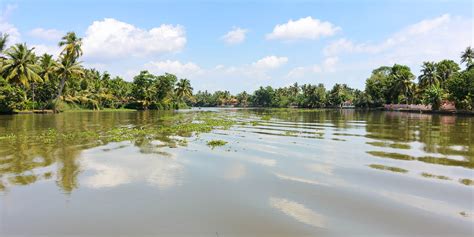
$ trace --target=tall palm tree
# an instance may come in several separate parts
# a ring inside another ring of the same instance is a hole
[[[72,77],[79,76],[83,75],[83,70],[79,62],[76,62],[67,58],[62,57],[60,61],[55,67],[55,71],[61,80],[59,86],[56,98],[58,100],[61,96],[64,89],[65,84],[66,80]]]
[[[57,63],[56,62],[51,55],[45,53],[40,57],[39,64],[41,68],[41,70],[39,74],[43,79],[45,81],[49,81],[54,74],[55,74],[56,66]]]
[[[177,97],[181,102],[183,98],[188,98],[192,97],[192,92],[193,88],[192,88],[189,80],[187,79],[180,79],[176,86],[175,92]]]
[[[438,85],[440,80],[440,76],[437,72],[436,68],[436,64],[433,62],[423,62],[421,73],[422,73],[419,77],[419,83],[422,88],[426,88],[430,87],[434,85]]]
[[[473,65],[474,67],[474,49],[470,46],[469,45],[461,55],[461,63],[466,63],[468,69],[470,69]]]
[[[33,52],[34,48],[29,49],[25,44],[17,44],[9,48],[6,52],[6,60],[4,60],[1,70],[3,76],[6,80],[16,84],[19,84],[28,89],[31,82],[37,82],[42,81],[41,77],[38,74],[41,70],[40,66],[36,64],[36,57]]]
[[[68,32],[65,36],[64,35],[58,45],[61,47],[65,46],[64,47],[61,53],[63,57],[73,62],[71,63],[74,63],[83,53],[81,48],[82,44],[82,39],[78,37],[75,33],[76,32]]]

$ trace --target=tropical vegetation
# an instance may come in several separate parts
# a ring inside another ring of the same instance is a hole
[[[48,109],[56,111],[61,111],[69,109],[88,109],[97,110],[109,108],[114,109],[122,108],[137,109],[175,109],[187,107],[186,103],[190,104],[193,90],[189,80],[185,79],[178,80],[176,76],[171,74],[154,75],[147,71],[143,71],[134,77],[133,81],[129,82],[120,77],[113,77],[107,72],[100,72],[94,69],[85,68],[80,60],[82,53],[82,40],[73,32],[68,32],[57,45],[62,49],[57,59],[47,53],[37,57],[33,49],[24,44],[16,44],[6,49],[8,41],[8,34],[0,34],[0,113],[28,110],[41,110]]]
[[[418,79],[407,65],[396,64],[389,66],[382,66],[375,69],[366,81],[364,90],[353,89],[344,84],[336,84],[329,90],[322,84],[315,85],[307,84],[302,85],[294,84],[283,88],[261,87],[251,94],[244,91],[234,96],[228,91],[217,91],[213,93],[206,91],[198,91],[194,96],[194,106],[226,106],[231,105],[245,107],[249,106],[258,107],[289,107],[312,108],[335,108],[347,105],[352,105],[356,107],[369,108],[380,107],[386,104],[421,104],[432,105],[432,109],[439,109],[444,100],[453,102],[458,110],[474,110],[474,51],[470,46],[461,54],[461,63],[465,63],[466,67],[463,71],[455,61],[446,59],[438,62],[423,62]]]
[[[442,60],[438,62],[427,61],[422,63],[420,74],[417,78],[407,65],[382,66],[373,70],[371,75],[366,81],[364,90],[354,89],[344,84],[336,84],[328,90],[323,84],[293,84],[282,88],[260,87],[251,94],[245,91],[234,95],[227,91],[199,91],[193,94],[193,87],[188,79],[178,79],[174,74],[155,75],[148,71],[142,71],[129,82],[120,77],[113,77],[107,72],[101,72],[92,68],[85,68],[80,60],[82,53],[82,39],[73,32],[68,32],[57,45],[62,48],[60,55],[56,58],[48,54],[37,56],[34,49],[24,44],[16,44],[7,48],[8,34],[0,34],[0,112],[5,113],[26,110],[41,110],[48,109],[56,111],[71,109],[91,109],[95,110],[124,108],[141,110],[156,109],[177,109],[191,106],[202,107],[227,106],[254,107],[270,107],[283,108],[288,107],[311,108],[338,108],[346,105],[360,107],[380,107],[386,104],[431,104],[433,109],[439,109],[443,101],[453,101],[457,109],[474,110],[474,50],[468,46],[460,56],[460,62],[466,66],[464,70],[453,60]]]

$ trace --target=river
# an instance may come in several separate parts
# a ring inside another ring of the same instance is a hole
[[[472,236],[474,232],[474,117],[391,112],[367,112],[351,110],[309,110],[287,109],[263,110],[241,109],[192,109],[175,112],[142,111],[92,112],[71,112],[53,115],[0,115],[0,236],[298,236],[377,236],[388,235],[411,236]],[[212,129],[198,130],[202,114],[215,120]],[[207,142],[221,139],[226,145],[210,147]],[[218,125],[220,120],[233,122],[224,126]]]

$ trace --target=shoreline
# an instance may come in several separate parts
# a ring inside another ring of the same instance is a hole
[[[346,110],[369,111],[374,111],[397,112],[411,113],[434,114],[447,115],[470,116],[474,116],[474,111],[470,111],[462,110],[458,111],[438,110],[425,110],[403,109],[387,109],[382,107],[372,108],[284,108],[262,107],[192,107],[191,109],[211,108],[220,109],[246,109],[279,110],[302,110],[306,111],[329,110]],[[89,112],[125,112],[146,111],[146,110],[126,109],[121,108],[119,109],[112,109],[108,108],[106,109],[97,110],[83,109],[68,110],[59,113]],[[0,115],[13,115],[36,114],[40,115],[45,114],[55,114],[54,110],[32,110],[30,111],[13,111],[9,113],[0,113]],[[175,111],[173,110],[148,110],[149,111]]]
[[[389,109],[381,108],[381,111],[394,112],[416,113],[428,114],[432,114],[451,115],[459,115],[470,116],[474,116],[474,111],[458,110],[460,111],[444,110],[423,110],[403,109],[393,110]]]

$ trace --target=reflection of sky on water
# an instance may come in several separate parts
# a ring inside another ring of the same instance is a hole
[[[164,226],[175,223],[189,229],[204,223],[213,230],[217,218],[221,227],[233,230],[238,227],[244,229],[254,224],[266,230],[273,230],[278,227],[291,233],[306,229],[311,237],[318,231],[329,231],[356,227],[369,233],[377,228],[383,233],[397,233],[398,229],[418,231],[423,234],[437,228],[463,234],[472,221],[472,186],[460,184],[457,179],[472,178],[472,148],[469,143],[473,128],[467,126],[472,120],[444,128],[435,121],[424,121],[401,119],[399,114],[347,112],[346,116],[359,116],[360,121],[342,118],[336,112],[314,112],[296,113],[290,116],[274,114],[271,120],[256,126],[249,124],[236,125],[228,130],[216,130],[193,137],[186,137],[187,143],[179,143],[184,137],[174,136],[162,140],[109,143],[100,147],[88,146],[82,148],[78,141],[72,140],[62,145],[47,144],[42,147],[29,145],[29,139],[20,140],[16,153],[6,142],[0,149],[1,173],[7,191],[0,194],[19,202],[39,204],[38,196],[51,194],[41,188],[60,186],[72,199],[71,203],[79,209],[77,219],[88,214],[92,221],[101,216],[93,212],[98,209],[110,213],[110,222],[102,227],[109,229],[123,218],[128,218],[136,209],[121,213],[119,208],[112,206],[108,209],[91,197],[100,196],[121,207],[136,195],[145,199],[134,207],[142,210],[136,219],[146,221],[135,225],[136,229],[153,230],[159,222]],[[9,211],[18,215],[8,217],[21,228],[26,222],[31,231],[35,210],[12,206]],[[407,174],[369,168],[370,163],[405,169]],[[205,142],[216,139],[228,142],[225,146],[210,149]],[[72,215],[68,206],[57,209],[57,215]],[[141,122],[133,117],[123,123],[151,124],[147,118]],[[26,181],[33,175],[38,176],[26,183],[10,181],[18,176]],[[59,221],[48,218],[67,229],[69,224],[65,219]],[[442,158],[453,159],[448,163],[436,163]],[[435,178],[441,175],[448,176],[449,180]],[[431,178],[423,177],[422,173],[433,174]],[[273,132],[279,134],[272,135],[255,132]],[[386,214],[395,210],[397,217]],[[311,130],[315,138],[306,137]],[[160,202],[156,202],[156,194],[160,194]],[[166,207],[174,213],[162,212]],[[100,126],[114,123],[103,121]],[[340,138],[346,141],[335,141],[331,138]],[[424,218],[423,225],[415,221]],[[447,129],[445,133],[440,136],[439,131]],[[418,160],[430,156],[432,160]],[[80,222],[75,228],[84,228]],[[74,129],[81,130],[81,126],[75,125]],[[48,202],[54,206],[61,202]],[[380,190],[391,190],[380,194]],[[406,156],[411,159],[399,159]],[[67,121],[74,121],[74,116]]]
[[[441,201],[430,199],[409,194],[398,193],[383,191],[379,194],[387,198],[403,204],[433,213],[458,218],[465,220],[469,220],[474,222],[474,218],[472,215],[472,210],[464,210],[451,204]],[[465,216],[461,215],[463,212]],[[468,218],[464,217],[467,216]]]
[[[161,189],[166,189],[181,184],[184,167],[174,157],[165,157],[154,154],[144,154],[137,152],[137,148],[133,147],[129,147],[125,149],[113,150],[101,152],[96,149],[87,150],[83,155],[82,164],[83,168],[89,175],[83,178],[82,183],[87,187],[96,189],[114,187],[129,183],[146,183],[151,186]]]
[[[317,213],[301,204],[283,198],[271,197],[269,200],[270,206],[282,212],[298,221],[312,226],[317,227],[323,228],[327,226],[327,222],[326,218],[322,215]]]
[[[307,169],[313,172],[321,173],[327,175],[333,175],[333,167],[329,165],[325,164],[319,164],[313,163],[315,164],[310,164],[306,165]]]
[[[225,170],[224,178],[228,179],[229,180],[239,180],[243,178],[245,176],[246,172],[246,168],[243,164],[239,163],[234,163],[236,164],[233,164],[228,168]]]
[[[274,172],[275,176],[279,178],[279,179],[292,181],[304,183],[318,185],[327,185],[327,184],[319,182],[319,181],[309,179],[293,176],[283,174]]]

